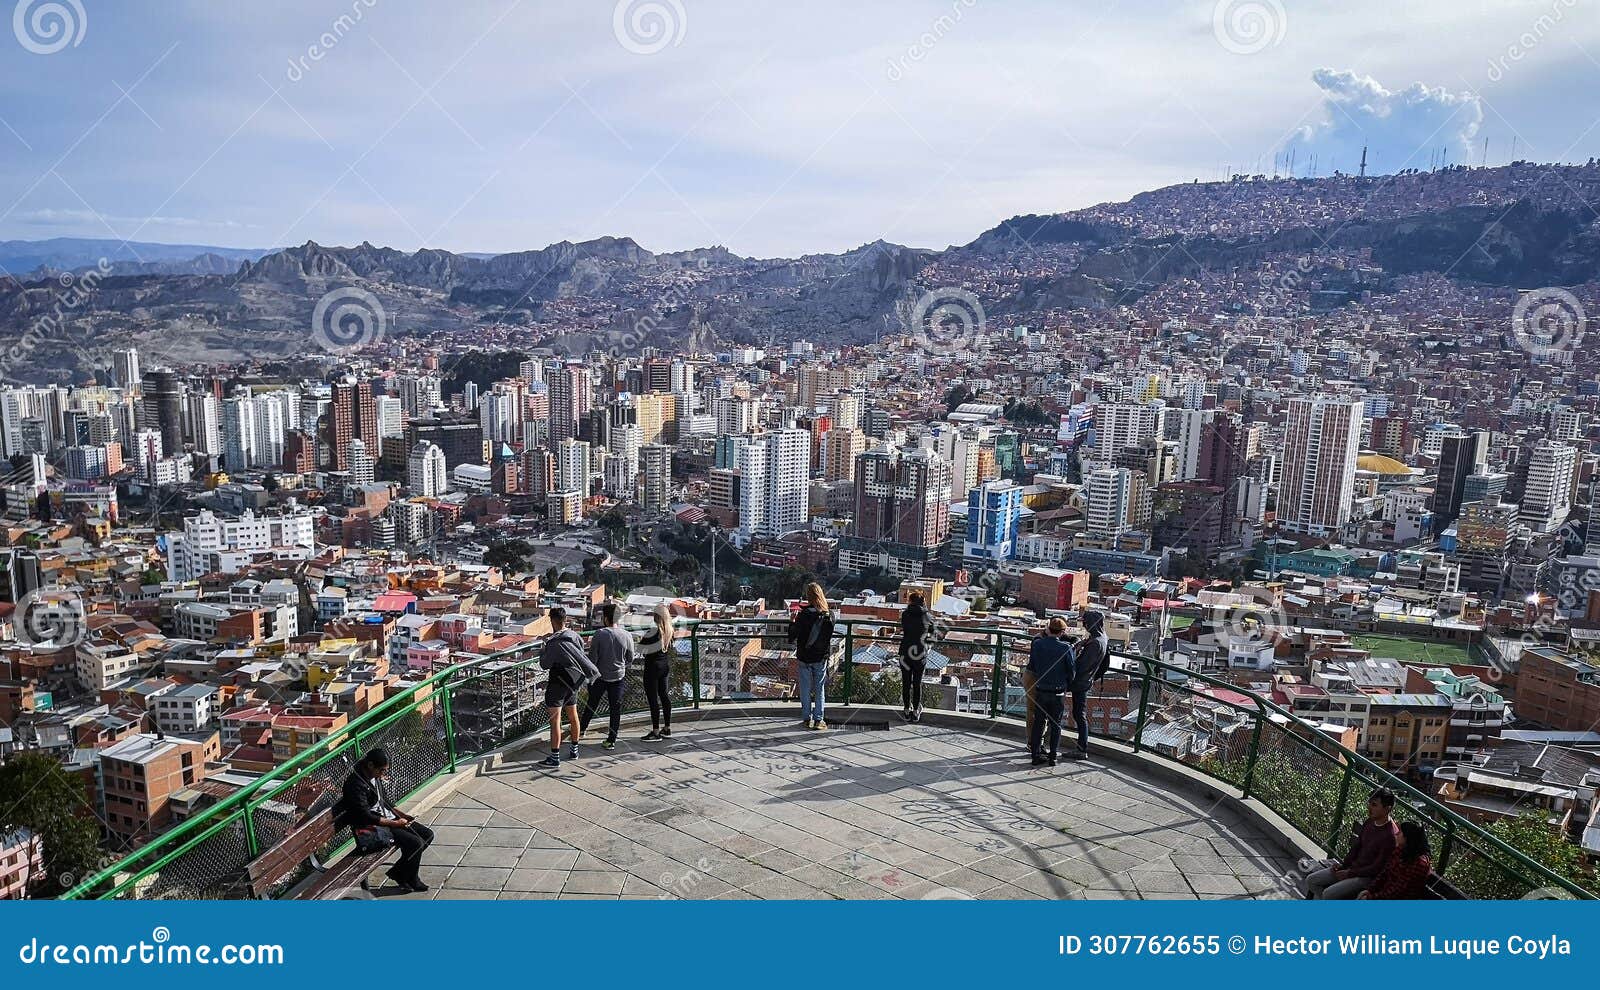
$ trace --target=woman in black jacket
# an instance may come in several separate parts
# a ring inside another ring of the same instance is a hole
[[[798,688],[802,711],[803,727],[818,731],[828,728],[824,719],[825,685],[834,622],[823,589],[814,581],[804,588],[805,603],[790,621],[787,638],[795,645],[798,670]]]
[[[909,722],[919,722],[922,710],[923,679],[925,674],[930,635],[929,615],[924,594],[912,591],[901,617],[900,628],[899,661],[902,683],[903,710],[902,717]]]

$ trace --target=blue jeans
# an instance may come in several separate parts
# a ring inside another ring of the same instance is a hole
[[[799,672],[798,685],[803,721],[822,721],[824,717],[825,687],[827,668],[827,662],[805,663],[798,663]]]

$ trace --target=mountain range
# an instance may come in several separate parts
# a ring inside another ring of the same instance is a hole
[[[1361,265],[1385,278],[1431,273],[1455,283],[1510,289],[1539,285],[1573,285],[1600,280],[1600,163],[1577,166],[1514,165],[1487,169],[1458,168],[1381,177],[1277,178],[1241,175],[1228,182],[1179,184],[1086,210],[1011,218],[962,245],[931,251],[878,240],[844,252],[787,259],[748,259],[719,246],[656,254],[627,237],[608,237],[492,256],[374,246],[330,247],[313,242],[271,251],[70,240],[0,243],[0,265],[34,274],[0,279],[0,340],[25,338],[46,319],[52,325],[0,372],[24,380],[80,379],[105,363],[107,348],[134,344],[172,362],[237,360],[304,353],[316,301],[338,289],[357,289],[379,300],[390,336],[508,324],[526,326],[533,342],[565,351],[628,340],[629,330],[645,324],[658,347],[685,341],[759,342],[802,337],[824,342],[861,342],[902,330],[909,302],[926,289],[953,285],[974,291],[993,318],[1026,319],[1040,313],[1132,307],[1185,280],[1244,278],[1293,257],[1312,258],[1309,279]],[[80,270],[88,256],[110,259],[112,268],[62,314],[60,271]]]

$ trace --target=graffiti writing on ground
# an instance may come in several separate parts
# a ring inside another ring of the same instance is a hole
[[[943,800],[922,800],[902,803],[901,815],[926,829],[940,834],[951,835],[963,832],[991,833],[997,831],[1041,831],[1044,826],[1036,820],[1018,813],[1015,809],[1005,806],[985,805],[969,799],[952,798]]]

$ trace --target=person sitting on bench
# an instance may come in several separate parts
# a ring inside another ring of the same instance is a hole
[[[400,848],[400,858],[387,872],[390,879],[403,890],[422,893],[430,888],[420,879],[420,867],[423,853],[434,839],[434,832],[394,806],[386,785],[389,758],[380,747],[371,751],[358,761],[345,781],[339,818],[352,829],[358,854],[369,854],[394,846]]]

